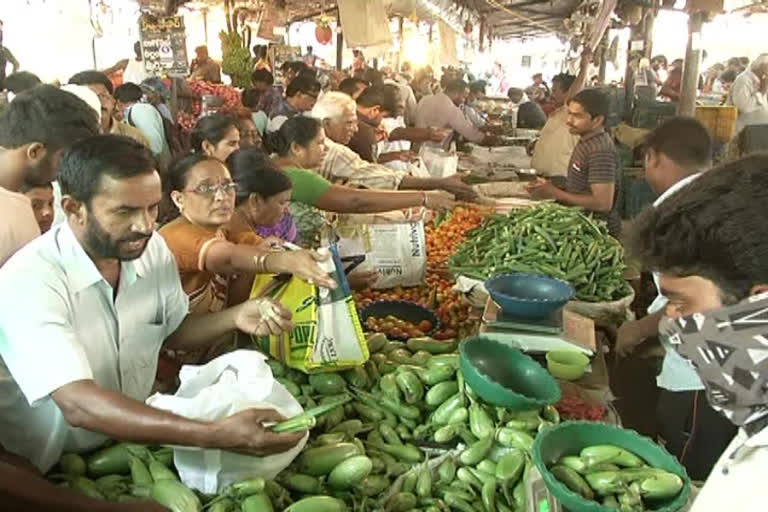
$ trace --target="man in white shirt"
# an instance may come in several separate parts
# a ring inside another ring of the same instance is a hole
[[[768,397],[765,384],[768,379],[768,360],[766,348],[766,314],[768,310],[768,238],[765,232],[765,206],[768,201],[768,156],[756,154],[724,165],[702,174],[656,207],[645,211],[636,221],[629,245],[644,267],[658,270],[661,290],[668,300],[659,329],[660,335],[692,364],[706,389],[708,402],[739,428],[739,432],[717,462],[691,508],[691,512],[754,511],[766,509],[762,477],[768,470]]]
[[[55,176],[62,153],[66,146],[79,139],[97,134],[99,127],[98,115],[88,105],[74,95],[50,86],[40,86],[18,96],[0,117],[0,268],[13,253],[40,234],[29,200],[17,192],[20,187],[38,184],[49,186]],[[130,505],[111,504],[85,497],[47,482],[26,459],[5,451],[7,447],[0,446],[0,502],[9,510],[23,510],[33,512],[45,510],[100,512],[159,511],[159,507],[149,503]],[[13,396],[5,392],[0,395],[0,406],[13,400]],[[7,344],[0,322],[0,347]],[[22,318],[31,318],[28,310]],[[23,288],[9,291],[20,293]]]
[[[191,420],[144,405],[154,381],[161,346],[177,350],[197,350],[235,329],[257,335],[276,334],[291,328],[290,311],[269,300],[256,300],[210,315],[188,315],[188,298],[181,285],[175,259],[160,236],[154,232],[162,190],[154,158],[142,145],[124,136],[101,135],[74,144],[62,160],[59,175],[67,221],[25,247],[0,269],[0,328],[5,339],[0,345],[0,442],[9,451],[25,457],[43,472],[49,470],[64,452],[81,452],[94,449],[109,438],[151,444],[178,444],[245,452],[260,455],[282,452],[299,442],[301,435],[272,435],[262,423],[281,420],[276,411],[251,409],[216,422]]]
[[[704,386],[693,368],[664,340],[660,340],[665,350],[665,354],[661,371],[657,378],[657,385],[661,389],[657,409],[659,436],[664,439],[667,450],[679,459],[694,480],[704,480],[723,451],[737,431],[730,422],[705,403],[703,394]],[[654,204],[656,208],[697,178],[711,166],[712,142],[706,128],[694,118],[678,117],[666,122],[654,130],[646,139],[646,180],[658,197]],[[658,326],[668,300],[660,291],[658,274],[654,273],[654,281],[658,290],[658,296],[648,309],[648,315],[636,321],[624,323],[619,330],[616,348],[619,356],[629,355],[640,343],[649,338],[658,336]]]
[[[322,122],[326,137],[326,154],[318,172],[331,182],[355,187],[397,190],[445,190],[460,199],[471,200],[477,197],[473,189],[462,182],[459,174],[446,178],[418,178],[364,160],[356,153],[346,146],[358,129],[356,103],[350,96],[339,92],[329,92],[319,99],[312,111],[312,117]]]
[[[739,116],[736,123],[735,130],[736,135],[746,126],[764,124],[768,124],[768,100],[766,94],[768,90],[768,54],[762,54],[752,63],[750,67],[738,76],[731,87],[728,99],[728,104],[736,106],[739,112]]]
[[[23,185],[48,185],[55,179],[59,161],[65,148],[79,139],[99,133],[99,120],[96,112],[74,95],[51,86],[38,86],[17,96],[0,117],[0,267],[21,247],[41,234],[29,200],[19,192]]]

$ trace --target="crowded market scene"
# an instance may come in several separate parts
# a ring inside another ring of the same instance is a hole
[[[768,229],[768,47],[762,48],[768,5],[762,0],[5,0],[0,3],[0,510],[122,512],[449,512],[755,512],[768,509],[757,479],[768,470]]]

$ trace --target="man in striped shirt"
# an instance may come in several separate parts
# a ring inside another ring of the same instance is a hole
[[[554,199],[563,204],[571,206],[577,206],[594,213],[595,217],[607,222],[610,233],[615,237],[619,236],[621,226],[617,199],[619,195],[620,175],[617,152],[610,135],[604,131],[604,124],[609,112],[608,96],[595,89],[586,89],[573,97],[568,104],[568,125],[570,133],[578,135],[580,139],[572,154],[568,168],[566,190],[559,189],[548,180],[540,179],[530,184],[529,189],[532,196],[539,199]]]

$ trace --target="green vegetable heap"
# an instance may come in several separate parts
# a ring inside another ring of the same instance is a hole
[[[467,239],[449,261],[448,267],[456,274],[483,280],[499,274],[520,272],[541,274],[568,281],[576,291],[576,299],[589,302],[601,302],[617,300],[628,295],[630,291],[624,277],[623,249],[617,240],[609,235],[604,222],[595,220],[578,209],[552,204],[546,204],[525,210],[513,211],[506,215],[494,215],[486,218],[482,225],[468,233]]]
[[[207,496],[184,487],[173,471],[171,452],[122,442],[85,457],[72,454],[63,455],[54,478],[62,478],[71,489],[110,501],[154,500],[175,512],[196,512],[202,509],[215,512],[312,511],[419,511],[478,510],[491,512],[526,511],[525,476],[532,464],[530,452],[536,434],[546,426],[560,421],[555,407],[520,413],[485,405],[463,381],[455,341],[437,341],[430,338],[413,338],[406,343],[389,340],[380,332],[367,337],[372,357],[364,366],[337,373],[305,374],[286,368],[281,362],[269,361],[274,376],[303,406],[306,412],[270,428],[276,432],[291,432],[311,429],[310,441],[299,457],[273,480],[254,478],[232,484],[217,496]]]
[[[249,49],[243,45],[242,37],[236,32],[228,32],[222,31],[219,36],[222,44],[222,72],[230,76],[234,87],[245,88],[251,86],[251,73],[253,69],[253,60]]]
[[[607,508],[630,512],[642,512],[647,504],[652,507],[661,500],[667,500],[676,496],[683,488],[684,482],[678,475],[659,469],[647,466],[644,461],[634,454],[620,447],[612,445],[596,445],[583,448],[578,456],[572,455],[562,457],[549,470],[556,478],[572,491],[586,499],[598,501]]]

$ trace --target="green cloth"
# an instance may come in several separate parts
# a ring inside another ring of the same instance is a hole
[[[308,205],[315,206],[320,197],[324,195],[332,186],[331,182],[314,172],[309,170],[294,168],[287,168],[283,170],[290,178],[293,187],[291,201],[301,203]]]

